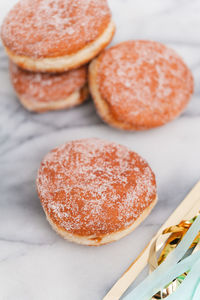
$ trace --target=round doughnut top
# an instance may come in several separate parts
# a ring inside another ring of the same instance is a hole
[[[25,99],[36,102],[49,102],[65,99],[73,93],[80,90],[87,82],[87,67],[81,67],[81,68],[64,73],[58,74],[37,73],[33,73],[22,69],[10,62],[10,72],[13,85],[17,93],[18,94]]]
[[[59,227],[71,233],[83,236],[87,236],[92,235],[96,236],[107,234],[118,231],[132,224],[140,215],[156,198],[156,187],[155,176],[146,161],[142,159],[139,155],[131,151],[124,146],[98,139],[84,139],[82,140],[73,141],[51,151],[44,159],[38,172],[37,184],[39,196],[47,216]]]
[[[138,41],[129,41],[121,43],[103,52],[98,59],[98,64],[97,79],[101,96],[108,104],[112,114],[117,120],[131,125],[139,129],[142,129],[160,126],[173,119],[180,114],[188,102],[193,91],[193,78],[191,72],[180,57],[173,50],[158,42],[137,40]]]
[[[89,44],[99,37],[104,31],[111,20],[111,16],[109,8],[106,0],[26,0],[20,0],[9,13],[4,21],[2,28],[2,39],[6,47],[15,54],[33,58],[57,57],[75,53]]]

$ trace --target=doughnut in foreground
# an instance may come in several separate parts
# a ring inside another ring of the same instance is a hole
[[[99,114],[105,122],[114,127],[127,130],[143,130],[163,125],[179,116],[185,108],[188,103],[193,92],[193,77],[190,71],[181,58],[173,50],[158,42],[137,40],[124,42],[103,51],[98,58],[91,63],[89,69],[89,80],[90,90]]]
[[[106,0],[89,0],[85,1],[79,0],[20,0],[8,14],[3,23],[1,33],[2,40],[8,55],[14,63],[27,70],[38,72],[62,72],[77,68],[91,60],[94,57],[104,48],[110,43],[115,31],[115,26],[111,18],[111,13]]]
[[[149,214],[156,203],[157,197],[155,176],[147,162],[134,152],[124,146],[98,139],[84,139],[69,142],[55,149],[48,153],[42,162],[38,172],[37,183],[38,194],[47,217],[54,230],[67,240],[81,244],[96,246],[109,243],[118,240],[133,231]]]
[[[53,74],[41,73],[37,73],[26,71],[18,67],[18,66],[11,62],[10,65],[10,75],[13,86],[20,101],[25,108],[30,111],[39,112],[43,112],[53,110],[67,109],[78,105],[82,103],[86,100],[88,95],[87,78],[87,67],[85,66],[81,67],[78,69],[63,73]]]

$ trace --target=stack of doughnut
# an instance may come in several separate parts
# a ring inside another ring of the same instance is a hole
[[[3,23],[1,33],[3,44],[11,62],[10,67],[11,79],[15,90],[21,102],[27,110],[39,112],[68,108],[82,103],[88,97],[87,78],[87,63],[97,55],[110,43],[115,31],[115,26],[111,18],[111,14],[106,0],[27,0],[20,0],[8,14]]]
[[[39,112],[69,108],[80,104],[86,100],[90,91],[99,116],[109,125],[122,130],[145,130],[163,125],[179,116],[187,105],[193,92],[193,76],[181,57],[173,50],[158,42],[141,40],[126,41],[105,50],[115,34],[115,26],[106,0],[20,0],[8,14],[2,26],[1,35],[4,47],[10,59],[10,74],[15,91],[24,107],[30,111]],[[119,239],[128,234],[145,219],[155,205],[157,198],[155,176],[147,162],[137,154],[121,145],[97,139],[84,139],[69,142],[53,150],[45,156],[38,171],[37,182],[38,194],[48,220],[54,229],[63,237],[71,241],[86,245],[102,245]]]
[[[173,50],[158,42],[141,40],[123,42],[108,49],[103,50],[111,41],[115,31],[115,26],[106,0],[20,0],[8,14],[2,26],[1,36],[6,51],[11,61],[10,66],[11,79],[15,90],[21,102],[28,110],[39,112],[68,108],[82,103],[88,96],[87,82],[99,116],[108,124],[119,129],[130,130],[143,130],[160,126],[174,119],[180,115],[188,103],[193,92],[193,76],[181,57]],[[90,61],[89,76],[86,65]]]

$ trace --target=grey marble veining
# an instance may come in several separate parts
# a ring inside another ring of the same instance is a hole
[[[8,70],[8,61],[2,46],[0,46],[0,200],[0,300],[67,300],[78,300],[83,299],[92,300],[101,299],[113,284],[136,257],[159,227],[177,206],[200,177],[200,49],[200,37],[199,33],[200,23],[200,0],[109,0],[110,4],[117,27],[117,32],[112,44],[128,39],[150,39],[160,41],[175,49],[184,59],[192,70],[195,80],[195,93],[188,107],[181,117],[163,127],[148,131],[133,133],[118,131],[109,127],[103,123],[97,115],[91,100],[79,107],[68,111],[53,112],[42,114],[36,114],[25,111],[18,101],[10,84]],[[95,248],[79,246],[62,240],[50,227],[46,220],[36,192],[35,183],[37,169],[43,156],[52,148],[69,140],[84,137],[99,137],[118,142],[128,146],[146,158],[155,172],[157,178],[159,201],[152,213],[139,228],[130,235],[118,242],[106,246]],[[0,22],[16,0],[0,0]]]

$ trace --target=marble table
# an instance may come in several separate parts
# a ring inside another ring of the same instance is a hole
[[[7,58],[1,45],[0,50],[0,182],[0,300],[7,300],[84,300],[100,300],[123,272],[136,257],[160,226],[172,212],[200,177],[200,36],[199,32],[200,24],[200,0],[109,0],[117,27],[117,32],[112,44],[128,39],[149,39],[161,41],[177,50],[192,70],[195,78],[195,93],[189,105],[180,118],[160,128],[148,131],[132,133],[115,130],[102,123],[96,113],[91,100],[75,109],[69,111],[53,112],[39,115],[25,111],[16,98],[9,80]],[[118,242],[105,246],[95,248],[76,245],[63,240],[50,227],[46,220],[37,195],[35,185],[36,172],[41,160],[46,152],[52,148],[69,140],[85,137],[98,137],[121,143],[140,153],[149,162],[157,177],[159,201],[156,207],[144,223],[131,234]],[[15,1],[0,0],[0,22]]]

